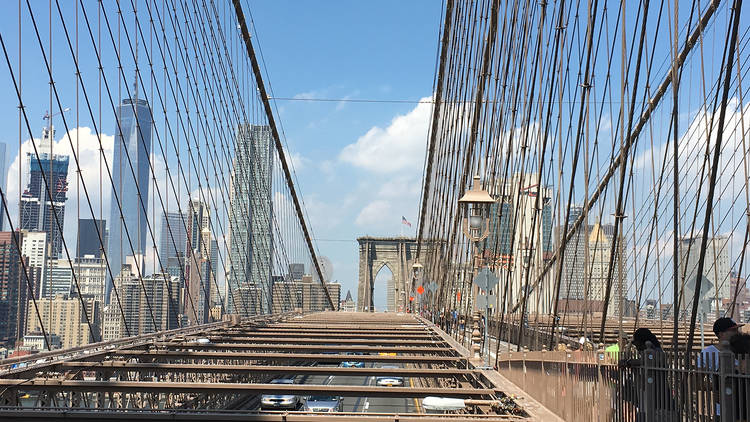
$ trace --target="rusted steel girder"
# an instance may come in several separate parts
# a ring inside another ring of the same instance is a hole
[[[169,358],[216,359],[246,360],[267,361],[284,361],[288,360],[337,363],[354,360],[353,355],[330,354],[262,353],[248,353],[228,352],[178,351],[148,350],[150,351],[125,350],[111,352],[111,356],[140,357],[146,359]],[[396,362],[400,363],[451,364],[464,361],[464,358],[445,356],[412,356],[398,355],[394,356],[384,355],[357,355],[355,360],[366,362]]]
[[[152,393],[181,392],[188,393],[192,392],[213,394],[222,393],[240,393],[281,395],[285,394],[296,395],[332,395],[344,397],[424,398],[430,396],[482,399],[496,396],[496,390],[476,388],[435,388],[413,387],[388,387],[345,385],[285,384],[210,383],[160,382],[126,381],[100,381],[56,380],[44,378],[28,379],[0,379],[0,388],[7,388],[25,391],[36,391],[40,390],[56,392],[62,391],[101,392],[145,392]]]
[[[230,337],[218,336],[206,336],[209,340],[224,343],[249,343],[253,342],[258,343],[326,343],[349,344],[401,344],[422,345],[445,344],[445,342],[436,338],[426,336],[418,337],[414,337],[394,335],[386,337],[381,337],[377,335],[334,335],[330,336],[312,335],[306,332],[304,336],[297,335],[275,335],[244,337],[234,336]],[[175,340],[168,343],[177,343]]]
[[[287,374],[302,375],[366,376],[379,376],[390,375],[414,377],[445,378],[473,375],[474,371],[465,369],[443,368],[438,369],[428,368],[371,368],[337,367],[295,366],[245,365],[222,365],[184,364],[152,363],[132,363],[124,361],[108,361],[97,363],[75,362],[68,362],[52,365],[53,370],[60,372],[71,370],[121,371],[171,373],[196,373],[200,372],[221,373],[255,373],[275,375],[283,375]]]
[[[526,418],[508,415],[427,414],[407,413],[398,414],[378,413],[335,413],[317,414],[302,412],[258,412],[236,411],[166,410],[144,409],[125,411],[119,411],[115,409],[34,409],[33,415],[28,411],[0,409],[0,416],[15,419],[41,421],[95,420],[100,421],[105,419],[109,422],[119,422],[139,420],[196,420],[203,421],[207,420],[269,422],[281,421],[288,422],[316,422],[321,421],[354,422],[366,421],[371,422],[439,422],[462,421],[497,422],[519,420],[527,420]]]
[[[368,333],[391,334],[396,330],[404,333],[418,335],[428,335],[432,333],[422,327],[405,328],[407,327],[397,327],[382,325],[376,325],[357,328],[353,326],[348,326],[337,324],[326,328],[327,324],[305,324],[309,331],[324,332]],[[289,324],[283,325],[277,324],[254,327],[253,332],[296,332],[302,325]],[[224,331],[228,332],[237,331],[239,327],[227,327]]]
[[[309,353],[332,351],[343,352],[398,353],[441,354],[453,352],[450,347],[400,346],[379,346],[357,345],[323,344],[249,344],[227,343],[192,344],[190,343],[153,343],[151,347],[175,349],[212,350],[236,350],[240,351],[244,350],[269,351],[303,351]]]

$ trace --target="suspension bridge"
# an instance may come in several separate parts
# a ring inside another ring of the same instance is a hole
[[[277,103],[293,99],[274,95],[249,1],[237,0],[20,1],[8,6],[0,34],[3,138],[18,156],[9,168],[2,143],[0,240],[0,416],[9,420],[187,419],[281,421],[339,420],[426,421],[461,420],[746,420],[750,401],[750,345],[724,337],[714,320],[750,321],[747,247],[750,242],[749,123],[745,121],[750,19],[740,0],[606,2],[446,0],[441,6],[432,96],[416,103],[430,105],[415,237],[363,235],[356,239],[359,264],[356,304],[331,277],[331,264],[316,241]],[[385,312],[375,312],[376,278],[383,267],[392,270]],[[707,364],[701,349],[716,343],[716,364]],[[654,334],[645,345],[633,336],[638,328]]]

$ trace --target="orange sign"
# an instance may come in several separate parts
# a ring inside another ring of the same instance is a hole
[[[420,293],[420,295],[424,293],[424,287],[420,285],[416,290],[419,295]]]
[[[461,292],[459,291],[456,296],[458,301],[462,300],[461,299]]]
[[[409,299],[410,301],[414,301],[414,296],[410,296]]]

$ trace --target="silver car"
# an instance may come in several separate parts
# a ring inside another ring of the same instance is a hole
[[[399,376],[385,375],[387,376],[380,376],[376,377],[376,386],[404,386],[404,381],[403,377]],[[380,368],[387,369],[401,369],[396,366],[383,366]]]
[[[298,409],[301,403],[300,397],[296,395],[262,395],[261,400],[261,410],[274,410],[279,409],[294,410]],[[295,383],[294,379],[273,379],[270,384],[293,384]]]
[[[309,396],[306,400],[304,410],[310,412],[324,412],[328,413],[335,412],[341,412],[343,407],[341,397],[335,396]]]

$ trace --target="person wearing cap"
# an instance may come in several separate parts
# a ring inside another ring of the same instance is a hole
[[[713,331],[718,339],[718,347],[715,345],[709,345],[702,350],[697,360],[697,367],[712,370],[718,370],[718,358],[720,350],[729,350],[729,340],[738,333],[738,329],[744,324],[738,324],[730,318],[723,317],[716,320],[713,326]]]
[[[718,346],[712,345],[705,347],[701,352],[697,358],[697,364],[698,368],[702,368],[713,372],[719,372],[719,355],[720,351],[731,351],[729,342],[732,337],[738,334],[738,329],[744,324],[738,324],[730,318],[726,317],[722,317],[715,321],[713,327],[713,331],[719,341]],[[714,402],[714,413],[717,417],[721,415],[721,406],[720,402],[715,400],[720,396],[718,392],[719,381],[715,374],[710,379],[710,384],[702,386],[702,390],[713,392]],[[735,360],[735,366],[739,366],[739,362]]]

